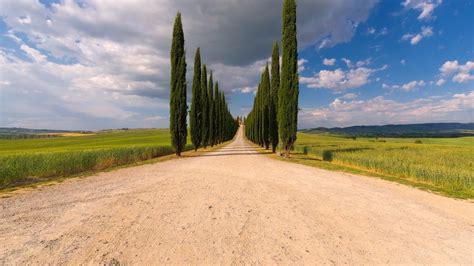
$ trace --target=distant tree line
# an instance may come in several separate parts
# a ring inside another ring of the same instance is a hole
[[[279,143],[286,156],[284,157],[289,157],[290,152],[296,139],[298,107],[298,97],[299,91],[297,57],[298,59],[297,46],[296,13],[296,4],[295,0],[284,0],[282,16],[282,57],[281,72],[280,74],[279,53],[278,43],[275,43],[273,47],[271,67],[271,77],[269,72],[268,65],[264,69],[251,112],[248,115],[245,121],[246,131],[246,137],[253,142],[267,149],[271,146],[274,153]]]
[[[201,66],[201,61],[200,48],[197,48],[195,55],[190,116],[190,129],[191,141],[195,150],[201,147],[213,146],[231,139],[235,134],[239,126],[238,120],[233,118],[230,112],[223,92],[219,90],[219,83],[213,80],[213,73],[207,74],[207,68],[205,64]],[[181,19],[181,15],[178,11],[174,25],[171,52],[171,71],[170,94],[170,128],[172,145],[176,151],[176,155],[180,156],[186,144],[187,138],[187,109],[186,86],[186,64],[183,28]]]
[[[30,139],[47,138],[51,138],[62,137],[59,135],[41,134],[0,134],[0,139]]]

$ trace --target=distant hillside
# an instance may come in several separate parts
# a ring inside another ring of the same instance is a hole
[[[67,133],[72,131],[60,130],[36,129],[16,128],[4,128],[0,127],[0,139],[12,139],[33,138],[38,138],[53,137],[48,133]]]
[[[451,137],[470,136],[474,136],[474,123],[429,123],[425,124],[416,124],[394,125],[372,126],[355,126],[342,128],[338,127],[334,128],[326,128],[322,127],[318,128],[300,130],[300,132],[315,134],[322,134],[320,133],[354,136],[381,137]]]

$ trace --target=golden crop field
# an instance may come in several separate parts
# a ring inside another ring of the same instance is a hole
[[[448,138],[356,138],[316,134],[299,133],[295,147],[296,151],[304,153],[324,161],[408,180],[418,183],[424,183],[441,189],[451,194],[469,197],[474,197],[474,137]]]
[[[0,139],[0,188],[14,186],[18,184],[35,182],[37,179],[71,175],[89,171],[101,170],[114,166],[128,164],[174,153],[170,143],[170,136],[168,130],[153,129],[155,130],[137,130],[106,132],[77,136],[70,136],[50,138],[22,139],[14,140]],[[185,150],[192,149],[189,144]]]

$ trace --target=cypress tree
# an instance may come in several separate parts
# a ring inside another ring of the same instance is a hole
[[[226,129],[225,125],[226,125],[227,109],[224,92],[221,92],[221,111],[220,111],[222,115],[221,114],[220,129],[220,136],[219,141],[220,143],[224,142],[225,138],[225,133]]]
[[[201,103],[202,109],[202,144],[206,149],[208,144],[209,124],[209,101],[208,97],[207,78],[207,69],[206,65],[203,65],[201,75],[201,95],[202,105]]]
[[[209,119],[208,138],[208,144],[212,146],[214,146],[214,141],[213,143],[214,135],[214,121],[215,117],[214,110],[214,99],[213,95],[214,91],[213,86],[214,86],[213,81],[213,74],[211,70],[208,85],[208,92],[209,112]]]
[[[270,141],[272,145],[272,152],[275,153],[279,141],[278,130],[277,112],[278,106],[278,93],[280,85],[280,75],[279,52],[279,47],[277,42],[275,42],[273,48],[272,54],[271,71],[270,99],[269,120],[269,135]]]
[[[297,60],[298,56],[297,49],[296,9],[296,4],[295,0],[284,0],[282,15],[282,56],[281,79],[281,84],[278,99],[278,119],[280,140],[285,153],[285,157],[288,158],[292,147],[296,140],[298,105],[298,98],[299,90],[298,75]]]
[[[263,146],[263,140],[262,111],[262,105],[261,100],[262,102],[261,95],[261,81],[258,87],[256,98],[257,99],[256,104],[256,123],[255,127],[256,127],[257,140],[257,144],[259,144],[262,148]]]
[[[267,64],[264,71],[262,75],[261,97],[261,101],[262,107],[261,105],[262,119],[262,144],[264,145],[265,149],[269,149],[270,141],[270,131],[269,133],[270,125],[270,102],[271,104],[270,88],[269,69]]]
[[[220,103],[219,94],[219,86],[217,80],[215,83],[214,89],[214,93],[213,100],[214,98],[213,106],[213,110],[214,118],[212,122],[213,122],[213,135],[212,133],[213,138],[212,141],[213,145],[216,145],[218,142],[218,137],[219,131],[218,133],[219,127],[219,120],[220,116],[219,111],[219,101]]]
[[[191,140],[193,144],[195,151],[200,147],[202,139],[202,110],[201,87],[201,65],[200,48],[197,48],[195,56],[194,67],[194,71],[192,89],[192,98],[190,116],[190,126]]]
[[[186,120],[187,114],[186,91],[186,63],[184,43],[184,36],[181,18],[181,14],[178,12],[174,23],[173,34],[170,58],[171,58],[171,69],[170,92],[170,129],[172,146],[175,147],[176,155],[181,156],[181,153],[185,147],[187,135],[187,124]]]

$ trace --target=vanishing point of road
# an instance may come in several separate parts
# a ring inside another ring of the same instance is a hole
[[[7,198],[0,198],[0,264],[145,264],[344,264],[473,264],[474,230],[474,206],[472,202],[452,199],[380,179],[328,171],[269,158],[244,141],[241,129],[232,143],[216,151],[197,156],[126,168],[100,173],[84,178],[74,178],[60,184],[14,193]]]

